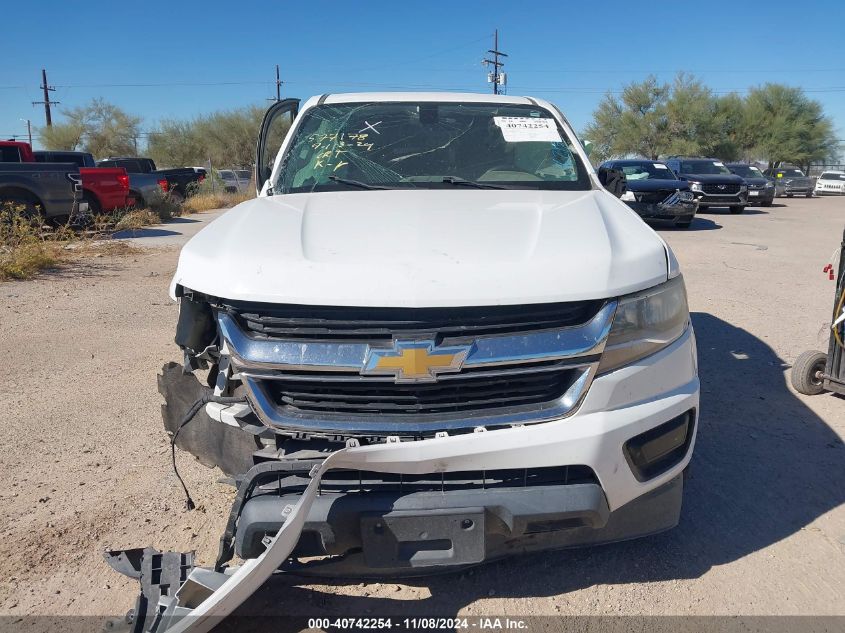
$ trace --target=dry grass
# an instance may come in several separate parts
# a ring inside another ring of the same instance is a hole
[[[110,233],[121,228],[136,228],[160,222],[159,216],[149,210],[125,212],[121,214],[94,217],[84,230],[77,230],[69,225],[48,227],[40,216],[27,216],[23,207],[5,203],[0,208],[0,281],[31,278],[42,270],[61,267],[70,260],[85,257],[116,256],[130,254],[138,250],[123,241],[109,239]]]
[[[202,191],[184,200],[182,207],[183,212],[189,213],[193,213],[231,207],[256,196],[246,193],[234,193],[216,192],[214,193]]]
[[[138,230],[144,227],[161,223],[162,219],[158,214],[149,209],[140,209],[138,210],[129,210],[122,213],[113,214],[105,218],[112,231]]]
[[[40,270],[56,266],[60,260],[59,246],[43,237],[42,222],[40,217],[30,218],[25,215],[23,207],[5,203],[0,210],[0,280],[29,278]]]

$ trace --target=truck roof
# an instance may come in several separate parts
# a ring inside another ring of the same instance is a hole
[[[459,102],[517,104],[531,105],[539,102],[528,97],[505,95],[495,95],[486,93],[432,92],[364,92],[360,93],[337,93],[311,97],[303,106],[311,106],[314,102],[331,103],[380,102],[404,101]]]

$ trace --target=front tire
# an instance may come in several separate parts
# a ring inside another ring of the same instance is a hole
[[[792,367],[791,376],[791,383],[795,390],[805,395],[817,395],[823,393],[823,380],[822,375],[824,371],[827,359],[827,355],[821,351],[812,350],[803,352],[796,360]]]
[[[813,193],[812,191],[808,191],[806,194],[807,199],[808,198],[812,198],[813,197]]]
[[[742,214],[746,206],[742,205],[736,205],[734,206],[730,206],[729,209],[731,214]]]

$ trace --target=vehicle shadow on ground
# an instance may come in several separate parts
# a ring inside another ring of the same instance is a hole
[[[590,548],[518,556],[457,573],[397,582],[411,586],[418,597],[403,599],[366,595],[371,590],[357,581],[331,581],[280,575],[268,582],[235,613],[244,615],[333,616],[451,616],[478,599],[552,596],[596,585],[697,578],[713,567],[735,561],[790,536],[845,501],[845,447],[835,432],[787,388],[784,371],[787,365],[763,340],[707,313],[693,314],[697,337],[702,387],[700,429],[689,475],[680,525],[671,531],[639,540]],[[271,618],[267,631],[287,631],[284,618]],[[313,586],[328,584],[353,595],[326,594]],[[223,630],[237,622],[235,618],[218,629]]]
[[[703,213],[719,215],[731,215],[730,210],[726,207],[709,207],[704,210],[700,210],[696,213],[700,214]],[[741,215],[762,215],[769,214],[769,211],[764,210],[763,208],[755,207],[746,207]],[[773,207],[779,205],[772,205]]]
[[[165,229],[151,228],[142,228],[144,229],[126,230],[117,232],[112,235],[113,239],[133,239],[157,237],[177,236],[182,234],[179,232]],[[167,222],[173,222],[171,220]]]
[[[179,216],[168,219],[165,224],[175,224],[196,223],[201,221],[193,218],[186,217]]]
[[[723,228],[723,226],[708,218],[696,216],[689,227],[679,227],[670,222],[653,222],[649,225],[656,230],[663,230],[684,232],[693,231],[701,231],[718,230]]]

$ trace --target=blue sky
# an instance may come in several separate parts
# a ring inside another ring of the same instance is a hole
[[[0,70],[0,139],[25,133],[27,117],[38,127],[44,123],[44,109],[29,102],[40,99],[40,68],[47,67],[50,83],[56,86],[54,120],[61,121],[61,109],[83,104],[100,96],[143,118],[142,130],[153,130],[161,118],[188,118],[211,111],[262,103],[274,93],[274,64],[281,65],[284,95],[304,98],[318,93],[397,89],[490,91],[480,61],[491,46],[493,29],[500,28],[500,49],[510,54],[506,62],[510,94],[530,94],[556,102],[579,131],[590,121],[592,112],[604,93],[652,74],[669,81],[679,69],[693,73],[718,92],[743,91],[771,80],[801,87],[823,104],[843,140],[845,133],[845,0],[802,2],[775,0],[764,2],[542,2],[406,2],[330,2],[319,0],[304,2],[205,1],[201,3],[147,1],[130,5],[94,0],[79,2],[40,0],[2,5],[4,54]]]

